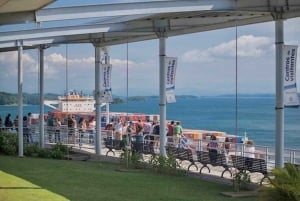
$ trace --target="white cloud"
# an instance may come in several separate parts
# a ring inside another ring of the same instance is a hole
[[[196,49],[188,51],[184,53],[182,58],[184,62],[210,62],[219,59],[223,59],[235,57],[236,53],[236,40],[232,40],[227,42],[222,43],[216,46],[205,49]],[[261,37],[250,35],[243,35],[238,38],[237,45],[237,52],[238,57],[260,57],[267,54],[272,49],[269,47],[273,47],[272,40],[267,37]]]
[[[3,68],[1,69],[4,75],[3,76],[11,77],[15,77],[17,76],[18,60],[18,52],[14,51],[10,52],[4,52],[0,54],[0,62],[2,67],[3,65]],[[33,57],[29,54],[24,52],[22,56],[24,76],[31,76],[35,74],[36,74],[38,68],[37,67],[37,63]]]
[[[57,64],[65,64],[66,60],[66,58],[62,55],[57,53],[53,53],[53,54],[46,56],[45,59],[46,62],[52,64],[50,63]]]
[[[266,37],[256,37],[252,35],[246,35],[238,38],[237,49],[238,47],[238,56],[245,57],[260,57],[267,54],[270,50],[270,47],[273,47],[273,42],[270,38]]]
[[[1,53],[0,54],[0,61],[1,63],[5,63],[7,65],[16,64],[18,60],[17,59],[18,57],[17,52],[3,52]]]
[[[80,64],[87,65],[91,66],[92,64],[92,66],[95,65],[95,58],[93,57],[89,57],[85,58],[71,59],[68,59],[68,63],[76,65],[74,64]]]

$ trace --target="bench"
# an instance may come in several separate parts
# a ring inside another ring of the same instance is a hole
[[[108,153],[111,152],[112,152],[115,157],[115,151],[113,150],[122,150],[123,146],[124,148],[122,140],[117,140],[110,138],[104,138],[104,143],[106,148],[108,148],[108,151],[106,152],[106,156],[108,156]]]
[[[142,136],[134,135],[136,136],[132,136],[131,148],[132,150],[133,151],[137,153],[148,154],[155,154],[153,143],[153,141],[151,141],[147,138],[149,138],[149,135]]]
[[[208,170],[210,174],[210,168],[208,167],[208,163],[209,164],[213,166],[220,166],[224,168],[223,173],[222,171],[221,177],[223,178],[225,172],[229,172],[232,178],[232,173],[229,168],[230,167],[227,163],[226,161],[226,157],[224,153],[216,153],[212,156],[209,152],[205,151],[197,151],[197,162],[201,163],[203,165],[200,170],[200,174],[201,174],[203,169],[205,168],[209,169]]]
[[[188,172],[191,166],[195,166],[198,171],[198,168],[194,161],[192,151],[189,149],[180,148],[169,146],[166,147],[167,154],[168,156],[172,156],[180,161],[181,162],[177,163],[179,167],[183,161],[189,161],[190,163],[188,167]]]
[[[264,177],[261,179],[260,184],[261,186],[262,184],[262,183],[266,178],[270,180],[269,175],[268,177],[267,166],[266,162],[264,159],[254,158],[245,157],[243,156],[231,155],[232,162],[234,167],[240,171],[248,171],[252,173],[256,172],[261,173],[262,173]]]
[[[153,144],[148,143],[144,143],[143,146],[143,152],[142,153],[147,155],[148,154],[155,154],[154,148]]]

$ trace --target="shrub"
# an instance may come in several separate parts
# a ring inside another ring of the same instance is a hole
[[[260,199],[262,200],[271,201],[300,201],[300,172],[295,165],[289,163],[283,168],[277,168],[273,169],[271,173],[273,177],[273,178],[270,179],[270,186],[264,187],[260,190]]]
[[[124,150],[120,157],[121,159],[121,163],[125,165],[127,169],[128,168],[132,168],[137,169],[145,168],[145,164],[142,160],[142,154],[135,152],[133,152],[129,150]]]
[[[166,174],[175,175],[182,175],[186,173],[186,171],[181,169],[178,169],[177,166],[176,160],[175,158],[171,156],[167,157],[160,155],[153,154],[150,159],[149,162],[149,166],[154,170],[157,172]]]
[[[40,149],[37,143],[32,143],[34,144],[25,144],[24,147],[24,155],[27,156],[37,156],[39,151],[40,151]]]
[[[66,145],[60,144],[55,144],[51,149],[45,148],[41,148],[37,145],[39,144],[33,143],[35,144],[29,144],[25,145],[24,155],[29,156],[37,156],[43,158],[63,159],[65,158],[65,156],[69,150],[69,149]]]
[[[45,149],[40,149],[38,152],[38,157],[45,158],[51,158],[52,154],[50,149],[43,148]]]
[[[7,132],[2,131],[0,135],[0,153],[2,153],[8,155],[16,155],[18,152],[18,136],[15,134],[14,134]]]
[[[241,190],[249,190],[249,186],[251,182],[249,173],[244,170],[242,171],[238,171],[238,172],[234,174],[233,181],[233,185],[234,191],[239,192]]]

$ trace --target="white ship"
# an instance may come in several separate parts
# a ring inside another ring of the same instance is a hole
[[[70,92],[64,96],[58,96],[58,100],[45,100],[44,103],[47,106],[63,113],[91,113],[95,111],[95,101],[93,96],[87,96],[80,94],[75,91]]]

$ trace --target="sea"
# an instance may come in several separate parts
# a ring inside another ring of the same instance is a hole
[[[199,97],[184,96],[176,98],[176,103],[168,103],[166,107],[167,120],[181,121],[183,128],[192,129],[219,131],[234,135],[244,136],[245,132],[250,139],[254,140],[255,145],[275,147],[275,97],[271,96],[252,96],[238,97],[237,99],[233,96]],[[300,108],[284,108],[284,142],[285,148],[296,149],[300,149]],[[110,111],[115,112],[141,113],[148,114],[159,114],[159,97],[149,97],[144,99],[133,101],[126,101],[120,104],[110,104]],[[0,115],[3,120],[9,112],[12,116],[12,120],[17,114],[18,110],[17,106],[0,106]],[[39,105],[25,105],[22,113],[27,114],[28,112],[39,113]],[[45,106],[45,114],[52,109]]]

